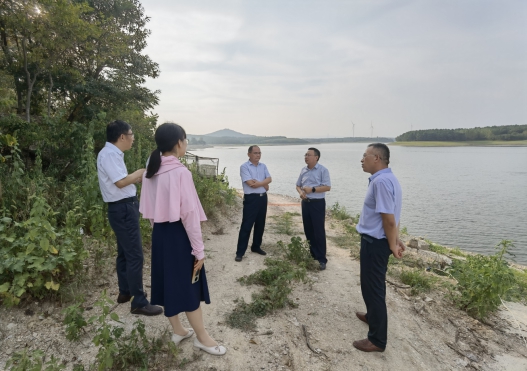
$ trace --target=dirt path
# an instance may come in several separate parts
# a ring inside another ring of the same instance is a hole
[[[298,308],[282,310],[258,320],[258,331],[249,333],[230,328],[225,323],[225,317],[235,306],[234,300],[241,297],[250,302],[251,294],[258,287],[241,285],[235,280],[263,268],[264,257],[248,252],[241,263],[234,262],[241,212],[226,216],[216,225],[205,227],[206,267],[212,304],[203,306],[206,325],[212,336],[229,349],[225,357],[215,357],[194,351],[190,340],[182,342],[180,358],[195,359],[186,366],[186,370],[235,371],[280,370],[336,370],[450,370],[467,369],[490,370],[527,370],[527,347],[523,345],[518,333],[527,330],[526,308],[518,304],[512,305],[513,312],[503,312],[503,318],[495,317],[494,329],[475,320],[455,308],[439,294],[432,293],[425,297],[408,297],[405,292],[391,285],[387,289],[387,301],[389,317],[388,347],[384,353],[367,354],[357,350],[351,345],[354,340],[367,337],[367,326],[355,317],[355,310],[364,310],[360,288],[359,263],[351,258],[349,250],[338,247],[328,238],[328,265],[325,271],[309,274],[314,284],[297,284],[291,296],[298,304]],[[24,346],[46,348],[68,362],[68,370],[74,362],[92,362],[97,350],[86,334],[80,343],[69,343],[64,337],[63,326],[60,322],[60,308],[54,308],[49,303],[33,304],[25,308],[0,310],[0,370],[11,354]],[[300,205],[297,199],[271,194],[263,248],[272,256],[277,240],[288,242],[291,236],[276,234],[275,217],[287,212],[300,213]],[[159,335],[169,329],[168,321],[163,316],[144,319],[149,335]],[[115,310],[128,329],[138,317],[128,314],[128,305],[119,305]],[[112,297],[117,294],[116,278],[112,275],[104,283]],[[301,216],[293,216],[294,229],[303,238]],[[320,354],[313,353],[307,346],[302,331],[302,325],[306,326],[310,343]],[[328,237],[338,235],[338,228],[329,220],[327,226]],[[515,312],[514,318],[519,319],[521,330],[515,330],[511,325],[513,318],[506,318]],[[144,277],[149,288],[149,264],[147,260]],[[97,288],[90,298],[94,302],[102,289]],[[36,314],[26,316],[28,309]],[[41,313],[50,314],[46,319]]]

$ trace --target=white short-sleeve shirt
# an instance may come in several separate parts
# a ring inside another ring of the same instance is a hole
[[[106,142],[105,146],[99,153],[97,157],[97,169],[100,188],[104,202],[112,202],[131,197],[136,196],[136,188],[134,184],[131,184],[125,187],[120,188],[115,185],[116,182],[126,177],[128,173],[124,160],[124,153],[112,143]]]

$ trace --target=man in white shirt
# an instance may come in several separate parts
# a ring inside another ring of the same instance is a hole
[[[141,182],[145,169],[140,169],[129,175],[124,160],[124,151],[131,149],[134,141],[134,135],[129,124],[123,121],[117,120],[107,125],[107,142],[104,148],[98,153],[97,162],[98,179],[103,199],[108,205],[108,219],[117,239],[118,254],[116,261],[116,268],[119,288],[118,303],[125,303],[133,299],[131,303],[131,313],[151,316],[161,314],[163,311],[161,307],[150,305],[143,290],[142,274],[143,264],[143,253],[139,222],[139,204],[134,183]]]

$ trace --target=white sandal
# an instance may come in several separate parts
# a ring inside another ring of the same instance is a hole
[[[194,347],[196,347],[210,354],[218,356],[224,355],[226,352],[226,348],[222,346],[218,345],[211,347],[207,347],[200,343],[198,339],[196,338],[195,337],[194,343]]]
[[[178,345],[181,341],[190,337],[194,334],[194,330],[190,328],[191,329],[186,329],[189,331],[187,335],[183,336],[173,333],[172,336],[172,343],[173,341],[175,345]]]

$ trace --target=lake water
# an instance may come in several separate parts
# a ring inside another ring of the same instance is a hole
[[[401,227],[405,226],[410,234],[424,237],[441,244],[479,253],[492,253],[496,245],[503,239],[513,240],[515,247],[513,251],[516,256],[510,259],[522,264],[527,264],[527,147],[406,147],[392,146],[390,166],[400,182],[403,190],[403,204]],[[336,144],[321,144],[316,146],[321,152],[320,163],[329,169],[333,189],[326,195],[328,207],[338,201],[353,215],[360,212],[368,184],[369,174],[362,172],[360,161],[367,145],[360,143],[340,143]],[[304,155],[307,145],[294,146],[261,146],[262,156],[261,161],[267,165],[273,179],[269,192],[297,196],[295,184],[301,169],[304,165]],[[247,159],[247,146],[241,147],[217,147],[191,151],[197,155],[220,158],[220,172],[224,167],[232,187],[241,188],[239,166]]]

